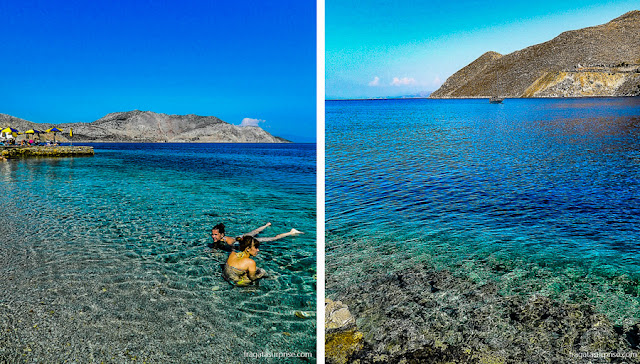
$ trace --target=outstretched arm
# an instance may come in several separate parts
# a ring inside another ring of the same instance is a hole
[[[264,230],[266,228],[272,225],[271,224],[269,221],[268,223],[256,229],[242,235],[243,236],[254,236],[254,237]]]

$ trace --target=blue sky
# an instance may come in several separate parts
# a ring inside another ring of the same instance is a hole
[[[257,124],[272,134],[302,142],[315,142],[316,127],[316,3],[307,1],[164,1],[160,0],[60,1],[7,0],[0,2],[0,42],[3,54],[0,58],[0,112],[35,122],[91,122],[109,113],[138,109],[170,114],[192,114],[216,116],[231,124],[239,124],[245,119],[262,120]]]
[[[596,1],[592,0],[570,1],[561,0],[515,1],[497,0],[488,2],[472,0],[440,1],[398,0],[387,1],[325,0],[325,46],[326,50],[325,79],[326,98],[358,98],[406,95],[435,90],[451,75],[477,58],[487,51],[494,51],[505,54],[539,43],[550,40],[565,31],[603,24],[631,10],[640,10],[639,1]]]

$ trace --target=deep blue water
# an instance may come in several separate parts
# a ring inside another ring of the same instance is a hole
[[[118,323],[131,329],[130,342],[140,342],[137,354],[141,358],[152,350],[143,343],[161,343],[163,354],[149,354],[151,359],[163,361],[225,362],[245,360],[243,352],[315,352],[315,318],[306,320],[295,317],[294,312],[300,310],[314,315],[316,303],[316,144],[170,144],[93,144],[96,156],[75,158],[38,158],[8,161],[0,164],[0,207],[0,234],[3,238],[4,263],[0,268],[0,276],[14,275],[12,279],[25,281],[25,290],[5,299],[5,303],[45,301],[55,303],[55,312],[72,312],[75,306],[92,308],[87,315],[87,325],[100,325],[94,331],[96,343],[104,341]],[[262,245],[255,262],[271,274],[256,288],[233,288],[221,278],[220,264],[226,261],[227,253],[212,252],[205,246],[211,241],[210,230],[218,222],[226,223],[228,235],[235,236],[269,222],[273,224],[259,236],[272,236],[296,228],[306,234]],[[34,281],[41,288],[37,293],[31,289]],[[36,268],[25,270],[20,264],[31,264]],[[183,357],[186,345],[191,357]]]
[[[485,100],[382,100],[326,101],[326,167],[327,293],[337,295],[355,279],[366,279],[367,272],[373,269],[395,270],[426,262],[472,278],[479,283],[497,282],[503,294],[541,294],[565,301],[586,300],[619,322],[640,321],[640,147],[640,98],[558,99],[508,99],[496,106]]]

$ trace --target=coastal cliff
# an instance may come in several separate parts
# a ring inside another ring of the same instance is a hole
[[[496,95],[515,98],[522,97],[583,97],[606,96],[640,96],[640,11],[634,10],[602,25],[564,32],[552,40],[505,55],[494,52],[488,52],[454,74],[436,91],[431,94],[429,98],[481,98]]]
[[[290,141],[272,135],[265,131],[261,127],[232,125],[212,116],[184,115],[170,115],[146,111],[133,110],[135,111],[111,113],[91,123],[67,123],[61,124],[35,123],[0,113],[0,126],[11,126],[22,131],[35,128],[39,130],[45,130],[54,126],[65,131],[57,134],[56,139],[63,142],[68,141],[68,129],[73,127],[73,142],[215,142],[238,143],[285,143]],[[51,135],[47,134],[45,139],[52,139]]]

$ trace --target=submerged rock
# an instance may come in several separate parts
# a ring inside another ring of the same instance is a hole
[[[352,362],[371,363],[386,362],[426,363],[575,363],[593,353],[627,353],[627,358],[614,357],[582,360],[596,362],[640,363],[640,354],[636,340],[638,336],[634,328],[614,327],[610,321],[588,304],[567,304],[542,296],[501,296],[494,284],[479,284],[468,278],[456,276],[445,270],[436,270],[426,266],[422,269],[413,268],[394,273],[372,273],[366,281],[341,293],[341,299],[349,304],[349,309],[342,302],[327,300],[325,321],[327,336],[325,351],[329,362],[339,363]],[[358,330],[363,333],[363,341],[354,341],[347,331],[356,329],[352,313],[358,318]],[[340,336],[330,334],[337,332]]]
[[[330,299],[325,299],[325,330],[330,333],[334,332],[343,331],[355,328],[355,320],[349,311],[348,307],[339,301],[334,302]]]
[[[303,311],[298,311],[300,310],[296,311],[295,310],[294,315],[297,317],[303,319],[307,319],[313,317],[313,316],[311,313]]]

